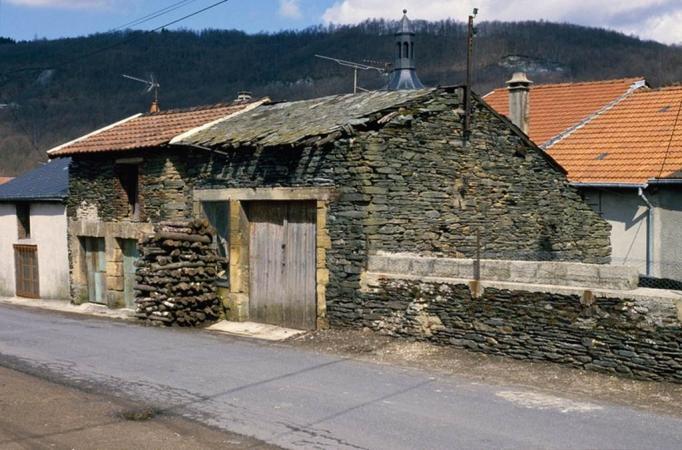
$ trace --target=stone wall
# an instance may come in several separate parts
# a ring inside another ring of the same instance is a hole
[[[666,380],[682,384],[682,305],[679,314],[674,299],[637,297],[623,291],[621,296],[587,296],[578,292],[542,290],[528,286],[502,288],[487,286],[473,296],[470,284],[460,281],[436,281],[371,275],[361,305],[357,311],[358,321],[365,326],[382,333],[425,340],[475,351],[527,360],[557,362],[584,369],[617,374],[648,380]]]

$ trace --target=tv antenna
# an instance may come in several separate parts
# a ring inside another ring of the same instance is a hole
[[[149,79],[144,79],[124,74],[121,74],[124,78],[139,82],[148,86],[143,92],[145,93],[154,92],[154,100],[152,104],[151,112],[158,112],[158,93],[160,86],[153,74],[149,74]]]
[[[316,54],[315,57],[335,62],[340,65],[346,67],[352,68],[354,71],[354,76],[353,93],[356,94],[360,90],[368,93],[368,90],[358,86],[358,71],[360,70],[367,71],[374,70],[385,76],[388,67],[382,68],[366,64],[358,63]]]

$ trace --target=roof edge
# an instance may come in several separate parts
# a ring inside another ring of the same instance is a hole
[[[169,140],[168,145],[188,145],[182,142],[182,141],[199,132],[209,128],[221,122],[252,110],[262,105],[270,103],[271,99],[268,96],[248,104],[247,106],[226,116],[221,117],[210,122],[199,126],[182,133]]]
[[[648,84],[645,79],[640,79],[632,84],[626,92],[595,112],[582,119],[579,123],[564,130],[541,145],[541,148],[546,150],[565,139],[600,116],[613,108],[626,99],[638,89],[648,87]]]
[[[117,122],[113,123],[65,143],[55,147],[47,151],[48,157],[52,158],[52,155],[61,150],[69,146],[96,135],[119,125],[123,124],[127,122],[143,115],[143,113],[138,113],[128,117]],[[69,153],[65,153],[61,155],[54,155],[55,157],[64,156],[69,156]]]

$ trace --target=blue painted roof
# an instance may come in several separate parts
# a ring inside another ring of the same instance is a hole
[[[15,201],[33,201],[37,200],[46,201],[63,201],[68,195],[69,173],[69,165],[72,158],[58,158],[51,161],[17,177],[10,181],[0,186],[0,202]]]

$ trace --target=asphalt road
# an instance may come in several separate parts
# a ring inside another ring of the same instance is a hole
[[[213,426],[289,448],[451,449],[456,448],[523,448],[678,449],[682,447],[682,419],[622,407],[557,397],[514,386],[485,385],[410,369],[354,361],[280,345],[262,343],[201,332],[148,328],[119,322],[51,314],[0,306],[0,364],[72,385],[142,401]]]

